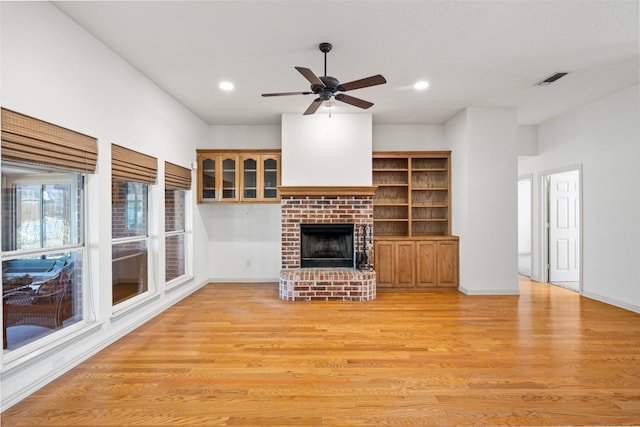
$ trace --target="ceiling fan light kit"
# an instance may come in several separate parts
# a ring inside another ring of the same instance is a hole
[[[299,92],[291,92],[269,93],[262,94],[263,97],[298,95],[305,95],[314,94],[318,96],[310,105],[303,114],[306,115],[314,114],[322,103],[332,99],[363,109],[367,109],[375,104],[343,93],[352,90],[364,88],[386,83],[385,78],[380,74],[346,83],[342,83],[336,78],[331,76],[327,76],[327,53],[331,51],[332,47],[330,43],[324,42],[319,44],[319,50],[324,53],[324,76],[318,77],[314,72],[307,68],[295,66],[295,68],[311,85],[310,87],[311,91]]]

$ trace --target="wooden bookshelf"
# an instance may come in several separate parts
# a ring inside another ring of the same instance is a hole
[[[374,217],[374,264],[377,275],[377,285],[382,288],[449,288],[458,286],[458,256],[459,238],[451,235],[451,195],[450,152],[378,152],[373,154],[373,184],[377,187],[373,199]]]
[[[373,183],[377,188],[374,198],[374,224],[376,237],[401,237],[446,236],[451,234],[450,213],[450,152],[378,152],[373,154]]]

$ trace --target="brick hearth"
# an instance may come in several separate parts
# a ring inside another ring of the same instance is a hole
[[[374,271],[362,271],[351,268],[302,268],[300,269],[282,270],[280,277],[280,285],[279,294],[281,299],[292,301],[368,301],[376,298],[376,277]]]
[[[369,233],[373,234],[373,194],[376,187],[281,187],[282,233],[282,270],[280,276],[280,299],[294,301],[300,300],[307,301],[321,300],[366,301],[375,299],[375,271],[361,271],[354,268],[300,268],[300,223],[354,224],[358,230],[364,225],[368,227]],[[361,247],[363,242],[361,235],[358,231],[356,247]],[[373,236],[368,236],[367,243],[373,240]]]

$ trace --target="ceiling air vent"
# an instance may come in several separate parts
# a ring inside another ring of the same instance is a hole
[[[557,72],[543,80],[536,83],[535,86],[546,86],[551,84],[568,74],[568,72]]]

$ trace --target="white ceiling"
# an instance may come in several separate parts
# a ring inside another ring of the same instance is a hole
[[[323,75],[323,55],[318,49],[319,42],[331,42],[334,48],[328,55],[328,74],[344,82],[382,73],[388,84],[351,91],[351,95],[376,103],[369,111],[377,124],[441,124],[466,107],[516,107],[520,124],[538,124],[578,106],[639,82],[639,22],[638,1],[519,0],[501,1],[260,1],[132,2],[54,2],[57,7],[209,124],[279,124],[281,113],[302,113],[313,100],[314,95],[264,98],[262,92],[309,91],[309,83],[293,68],[298,65],[312,69],[318,76]],[[571,73],[551,86],[533,86],[553,73],[562,71]],[[418,93],[411,86],[421,78],[430,81],[430,88]],[[225,93],[217,87],[221,80],[231,80],[237,89]],[[354,113],[364,111],[341,103],[335,112]]]

